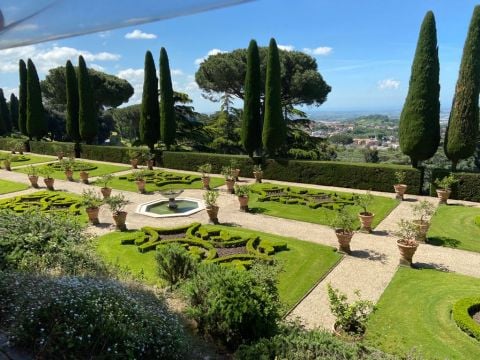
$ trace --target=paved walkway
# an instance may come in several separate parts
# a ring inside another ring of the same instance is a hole
[[[377,301],[396,272],[399,257],[395,238],[391,233],[395,231],[399,218],[412,219],[411,207],[415,201],[425,199],[437,204],[436,198],[407,195],[406,200],[398,205],[376,228],[372,234],[356,233],[352,241],[352,254],[345,257],[288,315],[293,318],[298,317],[309,328],[320,326],[328,329],[332,328],[334,320],[329,308],[325,285],[330,283],[353,299],[355,290],[360,290],[362,298]],[[334,232],[326,226],[256,214],[240,212],[237,197],[226,193],[223,187],[218,201],[220,207],[219,218],[220,222],[284,236],[295,237],[303,240],[335,247],[337,242]],[[456,272],[480,278],[480,254],[454,249],[421,244],[415,256],[418,266]],[[157,194],[142,195],[130,192],[122,192],[131,203],[125,208],[128,212],[127,227],[134,229],[149,225],[153,226],[168,227],[186,224],[196,221],[205,223],[209,220],[206,212],[202,211],[187,217],[157,219],[134,213],[138,204],[161,196]],[[89,232],[98,235],[111,231],[113,227],[111,215],[107,207],[102,207],[100,213],[101,226],[89,226]],[[55,180],[55,189],[81,194],[83,190],[93,186],[74,182]],[[271,181],[273,183],[303,186],[311,188],[360,193],[365,193],[361,190]],[[25,174],[0,170],[0,178],[25,183],[29,182]],[[203,190],[185,190],[183,196],[202,199]],[[451,200],[451,203],[458,203],[476,207],[480,207],[478,203]],[[372,192],[372,194],[394,198],[394,193]],[[28,193],[37,190],[29,189],[14,194]],[[251,183],[254,179],[241,179],[246,183]],[[0,198],[11,197],[13,194],[3,194]]]

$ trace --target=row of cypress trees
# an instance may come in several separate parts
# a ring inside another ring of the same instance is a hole
[[[244,86],[244,107],[241,137],[243,146],[250,157],[255,153],[261,153],[262,145],[265,151],[270,155],[274,155],[277,150],[285,143],[286,137],[286,124],[283,116],[281,104],[281,72],[278,48],[275,39],[270,39],[267,63],[265,86],[265,105],[262,123],[261,92],[261,84],[260,61],[258,47],[255,40],[251,40],[248,48],[247,57],[247,68]]]
[[[440,141],[440,106],[439,63],[435,17],[432,11],[428,11],[422,23],[412,67],[408,93],[405,102],[400,118],[399,131],[400,146],[403,153],[409,156],[413,166],[417,167],[419,162],[431,158],[437,151]],[[464,49],[454,97],[444,141],[444,150],[447,157],[452,163],[452,170],[455,170],[459,160],[473,155],[477,141],[479,122],[479,111],[478,104],[480,89],[480,6],[476,6],[473,13]]]
[[[18,100],[14,94],[12,93],[10,97],[10,108],[7,104],[4,94],[3,89],[0,88],[0,136],[7,135],[11,133],[13,129],[17,129],[18,125]]]
[[[152,151],[157,141],[162,140],[168,150],[175,141],[176,124],[174,102],[174,94],[173,90],[168,56],[166,50],[162,47],[160,53],[159,80],[157,77],[155,63],[151,52],[147,51],[145,55],[144,74],[144,79],[139,130],[141,143],[147,145]],[[160,95],[158,89],[158,88],[160,88]]]

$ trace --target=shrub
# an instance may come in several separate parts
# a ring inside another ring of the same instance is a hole
[[[480,341],[480,326],[472,317],[472,315],[480,310],[480,297],[473,297],[469,298],[465,298],[460,300],[454,304],[452,312],[453,318],[460,329],[461,329],[469,335],[475,338]]]
[[[41,154],[52,155],[56,156],[59,152],[63,152],[65,154],[74,154],[75,144],[68,142],[57,142],[35,141],[30,141],[29,143],[31,152]]]
[[[188,314],[196,320],[201,331],[231,349],[235,349],[238,345],[256,340],[263,337],[269,337],[275,333],[280,315],[280,306],[276,284],[276,269],[255,264],[248,272],[239,270],[234,267],[219,266],[212,264],[206,264],[200,266],[193,278],[186,283],[185,290],[189,304]]]
[[[455,178],[457,179],[457,183],[452,185],[450,198],[453,199],[480,202],[480,173],[455,173]],[[433,169],[431,178],[430,195],[432,196],[436,196],[436,190],[437,188],[434,183],[438,179],[443,178],[449,174],[449,170],[439,169]]]
[[[32,352],[35,358],[89,359],[93,358],[112,359],[121,358],[180,359],[184,358],[186,345],[183,333],[178,321],[155,295],[138,287],[124,285],[115,281],[90,278],[64,277],[56,278],[40,277],[32,275],[0,273],[0,293],[3,300],[0,304],[0,320],[3,328],[9,333],[11,342]]]
[[[164,280],[169,284],[171,289],[180,281],[189,278],[194,273],[196,265],[195,261],[188,251],[184,247],[177,243],[169,243],[169,244],[157,246],[156,259],[159,277]]]

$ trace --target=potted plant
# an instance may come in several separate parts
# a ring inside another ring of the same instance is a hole
[[[44,182],[48,190],[54,190],[54,178],[50,175],[52,175],[54,171],[53,168],[47,165],[40,168],[39,172],[43,177],[44,175]]]
[[[112,190],[112,188],[108,187],[109,184],[113,178],[113,175],[111,174],[105,174],[101,176],[100,176],[98,180],[103,186],[102,187],[100,190],[102,194],[104,199],[110,197]]]
[[[89,222],[94,225],[99,224],[99,217],[98,219],[99,211],[99,207],[103,204],[102,200],[95,190],[91,189],[87,189],[89,190],[83,191],[82,196],[82,205],[85,206],[86,212],[88,216]]]
[[[436,192],[439,199],[439,203],[442,204],[447,204],[447,201],[451,193],[451,189],[454,184],[458,182],[458,181],[453,173],[452,173],[447,176],[446,176],[441,179],[436,179],[434,183],[437,187]]]
[[[141,171],[135,171],[133,174],[139,193],[143,194],[147,191],[145,191],[145,186],[146,182],[145,180],[146,172],[143,170],[139,170]]]
[[[131,167],[132,165],[132,169],[138,169],[139,157],[139,151],[137,150],[130,150],[129,152]]]
[[[4,162],[4,166],[7,171],[11,171],[11,165],[12,157],[9,153],[5,158],[3,164]]]
[[[113,218],[115,222],[117,230],[124,231],[126,230],[126,220],[127,212],[123,209],[130,201],[126,200],[123,194],[118,194],[116,195],[111,195],[109,198],[105,199],[106,204],[108,205],[112,213]]]
[[[428,220],[435,212],[435,208],[433,204],[426,200],[424,200],[419,202],[413,206],[413,212],[416,218],[413,222],[417,227],[417,235],[416,240],[419,242],[426,242],[426,235],[428,231],[430,224]]]
[[[68,181],[74,181],[73,176],[73,174],[74,158],[67,158],[69,159],[64,159],[60,160],[60,164],[65,174]]]
[[[368,207],[370,206],[373,201],[373,197],[368,190],[366,194],[358,195],[355,200],[356,205],[362,208],[362,211],[358,214],[361,224],[361,230],[368,232],[372,232],[371,224],[372,224],[374,218],[374,214],[368,211]]]
[[[202,174],[202,178],[203,188],[207,190],[210,190],[210,185],[209,187],[210,182],[210,178],[209,174],[210,174],[212,170],[212,166],[210,163],[206,163],[198,167],[198,171]]]
[[[24,153],[24,151],[25,145],[21,142],[19,142],[14,145],[14,151],[16,151],[21,155],[25,154]]]
[[[398,238],[397,243],[400,253],[400,264],[403,265],[411,266],[412,262],[413,256],[417,249],[419,244],[416,240],[418,236],[418,226],[411,221],[403,219],[398,223],[398,230],[394,233]]]
[[[253,166],[253,174],[256,180],[256,183],[262,183],[263,175],[263,173],[262,168],[260,164]]]
[[[38,169],[35,167],[31,165],[30,165],[28,169],[28,178],[33,188],[38,188]]]
[[[85,171],[80,171],[79,175],[81,180],[84,184],[89,184],[89,173]]]
[[[337,289],[328,284],[327,289],[331,313],[335,316],[336,320],[334,326],[334,331],[337,336],[349,339],[361,339],[366,329],[367,320],[369,315],[377,309],[372,301],[360,299],[360,293],[358,289],[354,292],[358,299],[352,303],[348,303],[346,294],[342,293]]]
[[[235,185],[235,194],[237,195],[240,205],[240,210],[246,212],[248,211],[248,203],[249,199],[250,187],[247,185]]]
[[[214,224],[218,224],[218,214],[219,208],[216,202],[218,198],[219,194],[217,191],[212,190],[208,190],[204,193],[203,197],[206,205],[206,210],[210,220],[210,222]]]
[[[149,152],[146,156],[147,160],[147,164],[148,170],[154,170],[153,168],[155,164],[155,155]]]
[[[338,211],[335,217],[332,222],[331,225],[335,232],[339,245],[339,251],[349,254],[351,253],[350,245],[354,232],[355,216],[350,213],[345,207]]]
[[[231,174],[235,181],[239,181],[240,168],[237,166],[239,165],[237,160],[233,159],[231,159],[230,162]]]
[[[402,200],[404,199],[404,195],[407,189],[407,185],[405,184],[406,176],[406,172],[402,171],[396,171],[395,174],[396,184],[393,184],[396,195],[396,199],[398,200]]]
[[[232,170],[230,166],[225,166],[223,167],[222,168],[221,173],[224,177],[226,182],[227,190],[230,194],[233,194],[234,192],[234,188],[235,180],[233,176],[232,175]]]

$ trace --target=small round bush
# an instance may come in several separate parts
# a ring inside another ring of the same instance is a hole
[[[12,343],[32,352],[35,358],[51,359],[55,358],[70,359],[87,359],[99,357],[103,359],[123,358],[128,359],[183,359],[185,345],[182,329],[178,321],[155,295],[138,287],[128,286],[114,281],[91,278],[67,277],[56,278],[42,277],[12,273],[0,273],[0,322],[9,335]]]

